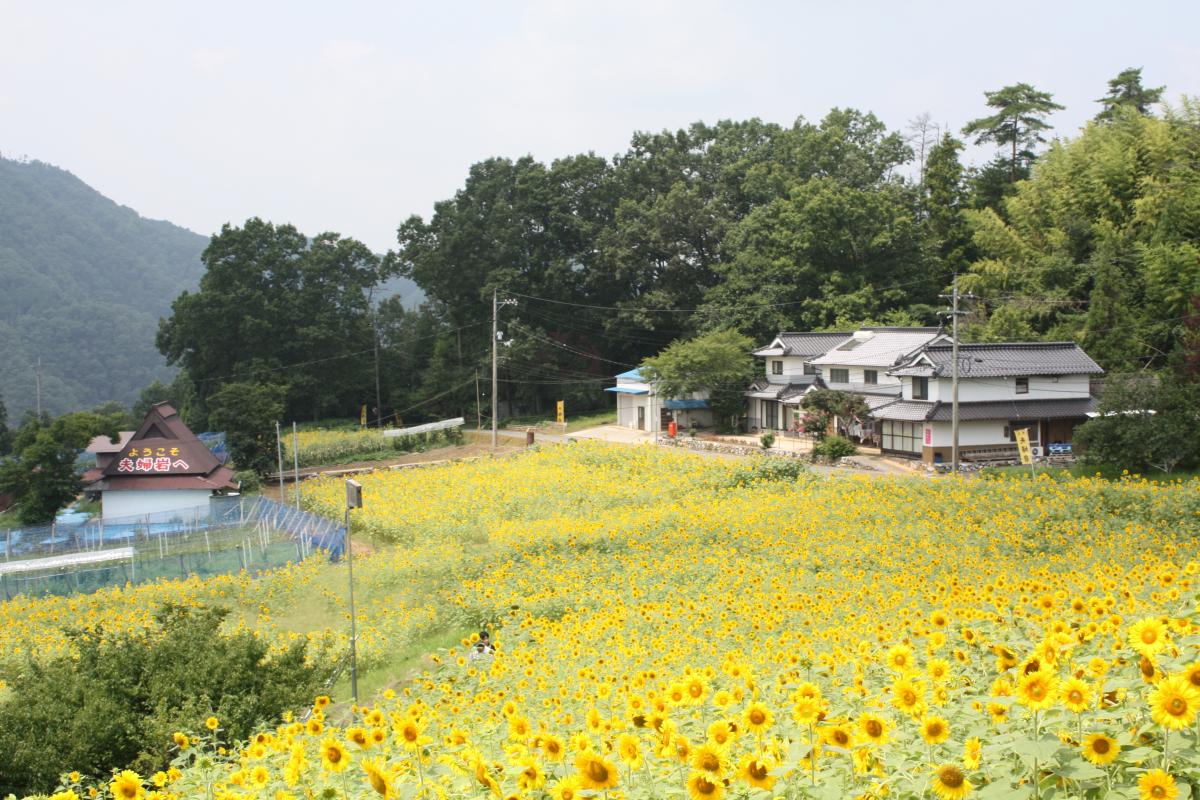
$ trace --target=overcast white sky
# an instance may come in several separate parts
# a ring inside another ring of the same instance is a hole
[[[589,150],[608,157],[624,149],[632,131],[682,127],[695,120],[757,117],[787,125],[799,115],[816,121],[835,105],[871,110],[895,128],[924,111],[955,128],[985,112],[983,92],[1023,80],[1052,93],[1067,109],[1052,118],[1058,135],[1070,135],[1096,111],[1107,81],[1126,66],[1142,66],[1147,85],[1166,85],[1169,98],[1200,93],[1200,2],[779,2],[501,2],[417,4],[393,2],[35,2],[0,0],[0,154],[39,159],[68,169],[117,202],[206,234],[254,215],[295,224],[310,236],[327,229],[358,237],[380,252],[394,245],[395,226],[410,214],[430,215],[434,203],[459,189],[471,163],[492,156],[552,158]]]

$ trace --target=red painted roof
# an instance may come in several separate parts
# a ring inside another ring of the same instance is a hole
[[[214,454],[204,446],[184,423],[173,407],[165,402],[152,407],[138,429],[102,471],[102,479],[88,488],[97,491],[134,489],[227,488],[235,489],[239,486],[232,479],[232,470],[222,466]]]

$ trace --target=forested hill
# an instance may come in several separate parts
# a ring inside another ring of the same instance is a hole
[[[44,163],[0,159],[0,339],[0,394],[16,420],[35,404],[35,370],[39,355],[43,365],[43,407],[54,414],[115,400],[129,404],[148,383],[171,375],[154,343],[157,322],[180,291],[195,287],[203,270],[199,257],[209,239],[165,221],[149,220],[101,195],[69,172]]]

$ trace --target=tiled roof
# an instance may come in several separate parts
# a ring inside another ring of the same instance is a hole
[[[938,328],[867,328],[843,340],[823,355],[811,361],[818,365],[854,365],[888,367],[894,365],[941,334]]]
[[[1022,375],[1098,374],[1104,371],[1075,342],[1019,342],[1021,343],[959,344],[960,377],[992,377]],[[950,375],[953,366],[951,345],[939,343],[925,347],[903,367],[892,373],[898,375]],[[932,372],[921,358],[922,354],[932,362]]]
[[[959,421],[990,420],[1010,420],[1082,418],[1095,409],[1095,399],[1090,398],[1075,398],[1034,400],[1011,400],[976,402],[959,402]],[[951,403],[912,401],[903,400],[872,410],[872,416],[881,419],[909,421],[927,421],[950,422],[952,417]]]
[[[804,393],[816,381],[816,376],[797,376],[798,380],[789,384],[773,383],[769,382],[765,377],[759,376],[749,386],[744,395],[761,399],[785,400]]]
[[[814,357],[823,354],[850,336],[848,332],[811,333],[795,332],[782,332],[777,336],[784,346],[784,355]]]
[[[964,403],[959,404],[959,421],[991,419],[1008,419],[1012,420],[1068,418],[1082,418],[1095,409],[1096,403],[1093,397],[1036,400],[1010,400]],[[940,403],[930,419],[937,421],[951,421],[952,409],[950,403]]]

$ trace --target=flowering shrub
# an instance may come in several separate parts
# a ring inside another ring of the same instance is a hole
[[[1199,778],[1200,660],[1195,537],[1200,531],[1200,481],[1164,485],[1133,478],[1123,481],[822,479],[806,472],[741,480],[742,463],[655,449],[576,444],[502,459],[363,477],[365,508],[355,512],[354,529],[399,545],[354,562],[368,600],[360,606],[360,648],[367,659],[430,627],[462,630],[462,641],[429,657],[385,692],[351,708],[319,698],[310,713],[231,742],[219,728],[180,732],[173,770],[154,776],[118,774],[100,788],[111,795],[196,797],[584,798],[941,798],[1186,797]],[[306,501],[325,514],[343,513],[342,480],[314,483]],[[478,656],[469,633],[484,624],[493,632],[497,653]],[[68,774],[63,791],[83,792]]]

